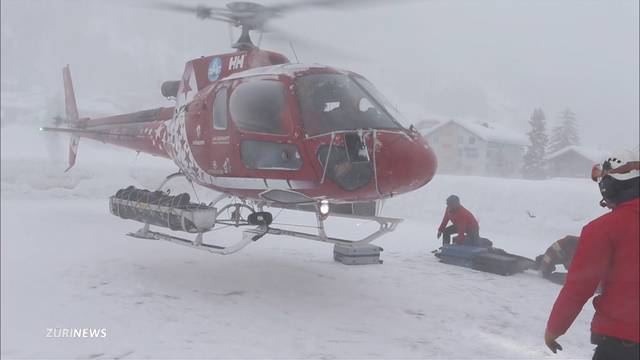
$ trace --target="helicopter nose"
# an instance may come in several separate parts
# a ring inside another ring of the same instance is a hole
[[[378,146],[376,150],[376,164],[378,187],[380,192],[384,195],[394,195],[414,190],[423,186],[429,182],[433,177],[435,173],[437,165],[436,157],[433,151],[421,137],[412,138],[403,133],[382,133],[378,135]]]

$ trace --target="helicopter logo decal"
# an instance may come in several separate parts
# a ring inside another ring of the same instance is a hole
[[[208,68],[208,79],[211,81],[216,81],[219,77],[222,71],[222,61],[220,57],[214,57],[211,61]]]
[[[235,56],[230,58],[229,63],[229,70],[234,70],[243,68],[245,56],[244,54],[242,55]]]

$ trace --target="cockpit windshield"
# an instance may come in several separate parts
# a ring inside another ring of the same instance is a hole
[[[363,79],[359,78],[357,80],[343,74],[315,74],[298,77],[295,82],[304,125],[306,133],[312,136],[336,131],[362,129],[396,129],[401,128],[398,124],[368,89],[371,85]]]
[[[366,92],[374,98],[379,104],[383,106],[392,117],[397,121],[401,123],[407,123],[407,120],[387,98],[382,95],[379,91],[373,84],[363,77],[358,75],[354,75],[352,79],[364,88]]]

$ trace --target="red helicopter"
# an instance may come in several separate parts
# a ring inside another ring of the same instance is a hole
[[[398,122],[400,115],[367,79],[355,72],[317,65],[309,66],[290,62],[284,55],[260,49],[250,39],[250,30],[263,31],[267,21],[301,5],[329,4],[336,1],[325,0],[298,4],[267,6],[244,2],[229,3],[225,8],[163,4],[164,9],[193,12],[200,18],[222,21],[241,28],[240,38],[232,46],[236,52],[202,57],[187,61],[181,80],[162,83],[161,95],[175,100],[175,106],[93,119],[79,117],[69,67],[63,69],[65,95],[66,127],[43,127],[42,130],[71,133],[68,171],[76,162],[79,140],[83,137],[170,159],[178,166],[179,172],[169,176],[155,192],[131,187],[123,189],[110,198],[110,211],[117,216],[142,222],[146,226],[130,236],[165,240],[221,254],[233,253],[266,234],[291,236],[349,246],[363,245],[394,229],[401,219],[378,217],[379,201],[420,188],[431,180],[436,170],[436,156],[414,127],[407,129]],[[378,222],[379,228],[364,238],[352,240],[330,237],[325,233],[324,222],[330,215]],[[318,224],[316,234],[275,228],[273,216],[265,207],[280,208],[315,212]],[[193,203],[187,194],[173,195],[161,190],[168,180],[181,175],[192,182],[222,194],[209,204]],[[203,234],[217,225],[248,226],[241,240],[232,246],[220,246],[203,242]],[[197,234],[194,241],[151,230],[150,225]]]

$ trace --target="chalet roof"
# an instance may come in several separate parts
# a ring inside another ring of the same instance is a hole
[[[428,119],[423,119],[419,121],[415,124],[416,129],[420,131],[429,131],[431,128],[436,126],[442,123],[438,120],[430,118],[426,118]]]
[[[606,151],[602,150],[579,146],[574,145],[566,147],[547,156],[547,159],[551,160],[561,155],[565,154],[569,152],[573,152],[583,157],[596,163],[602,161],[607,155]]]
[[[530,143],[526,135],[508,128],[500,124],[485,122],[481,123],[476,121],[469,120],[449,119],[448,121],[444,121],[437,125],[423,131],[423,135],[426,136],[433,134],[443,127],[449,124],[455,124],[463,128],[477,136],[483,140],[490,142],[514,145],[528,146]]]

